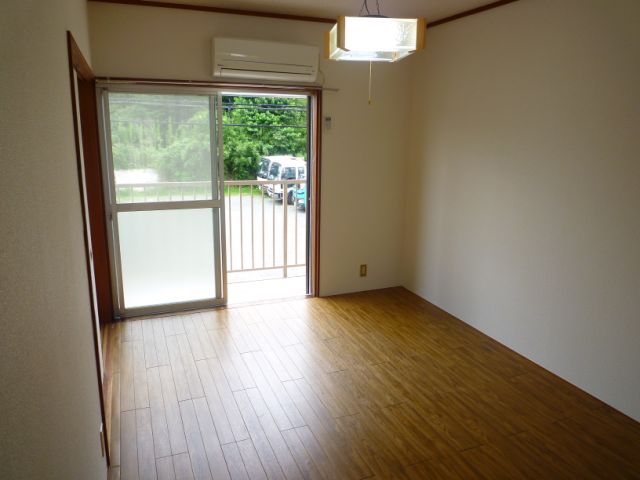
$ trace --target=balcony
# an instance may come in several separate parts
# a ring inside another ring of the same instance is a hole
[[[306,180],[263,181],[253,180],[224,181],[227,296],[229,303],[241,303],[254,302],[305,295],[307,291],[307,225],[306,202]],[[115,192],[118,203],[210,200],[210,182],[187,182],[119,183]]]

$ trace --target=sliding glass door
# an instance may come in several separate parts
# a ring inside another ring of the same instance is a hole
[[[113,282],[116,311],[122,316],[168,312],[223,304],[225,300],[224,217],[223,169],[218,123],[220,106],[217,93],[187,93],[158,89],[108,86],[100,90],[104,166]]]

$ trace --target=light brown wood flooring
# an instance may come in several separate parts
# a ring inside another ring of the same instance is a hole
[[[113,325],[108,330],[106,391],[112,467],[110,479],[449,479],[501,478],[562,479],[640,479],[640,425],[634,421],[405,290],[400,288],[326,298],[301,300],[121,322]]]

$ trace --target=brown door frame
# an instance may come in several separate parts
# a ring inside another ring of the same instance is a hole
[[[67,32],[69,55],[70,78],[72,91],[72,100],[74,108],[74,120],[76,114],[75,105],[76,99],[74,77],[74,70],[77,75],[79,105],[81,132],[76,131],[76,147],[79,158],[81,144],[84,158],[84,178],[80,178],[82,186],[86,185],[87,207],[89,214],[93,260],[95,268],[95,280],[97,296],[97,302],[100,327],[105,326],[113,320],[114,316],[111,293],[112,289],[111,281],[105,206],[103,192],[103,182],[100,155],[98,117],[95,85],[96,77],[82,54],[70,32]],[[82,171],[79,164],[79,176]],[[83,138],[78,137],[80,132]]]
[[[312,130],[308,133],[311,137],[311,149],[314,155],[311,173],[311,188],[308,193],[311,195],[312,207],[311,214],[309,218],[311,224],[310,229],[309,236],[313,246],[309,260],[311,262],[310,275],[311,296],[320,297],[320,224],[321,202],[321,191],[320,187],[321,175],[322,120],[322,89],[310,92],[314,114],[311,119]]]
[[[108,466],[110,462],[102,373],[104,366],[101,357],[101,331],[113,318],[110,277],[104,208],[98,132],[97,111],[95,89],[95,76],[73,37],[71,32],[67,31],[67,40],[71,95],[80,196],[83,224],[91,317],[102,422],[102,435],[101,439]]]

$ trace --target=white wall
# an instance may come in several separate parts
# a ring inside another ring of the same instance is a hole
[[[17,0],[4,0],[0,8],[0,263],[0,479],[106,479],[106,464],[101,455],[98,431],[101,422],[87,285],[80,202],[77,176],[65,30],[71,30],[85,53],[89,50],[85,0],[59,0],[44,2]]]
[[[640,3],[635,0],[524,0],[428,31],[426,55],[413,57],[411,153],[408,174],[404,283],[416,293],[571,382],[640,420],[640,28]]]
[[[322,147],[321,292],[324,295],[399,285],[403,219],[399,211],[403,201],[403,166],[407,148],[407,132],[405,122],[408,110],[408,65],[405,61],[395,65],[374,66],[374,104],[367,106],[368,64],[322,62],[326,86],[339,88],[340,92],[324,92],[323,112],[333,118],[333,129],[325,132]],[[137,7],[90,3],[89,12],[93,65],[97,75],[202,80],[211,80],[211,39],[215,36],[231,36],[321,45],[324,32],[330,25],[159,8]],[[369,275],[365,279],[358,276],[360,263],[369,264]]]

